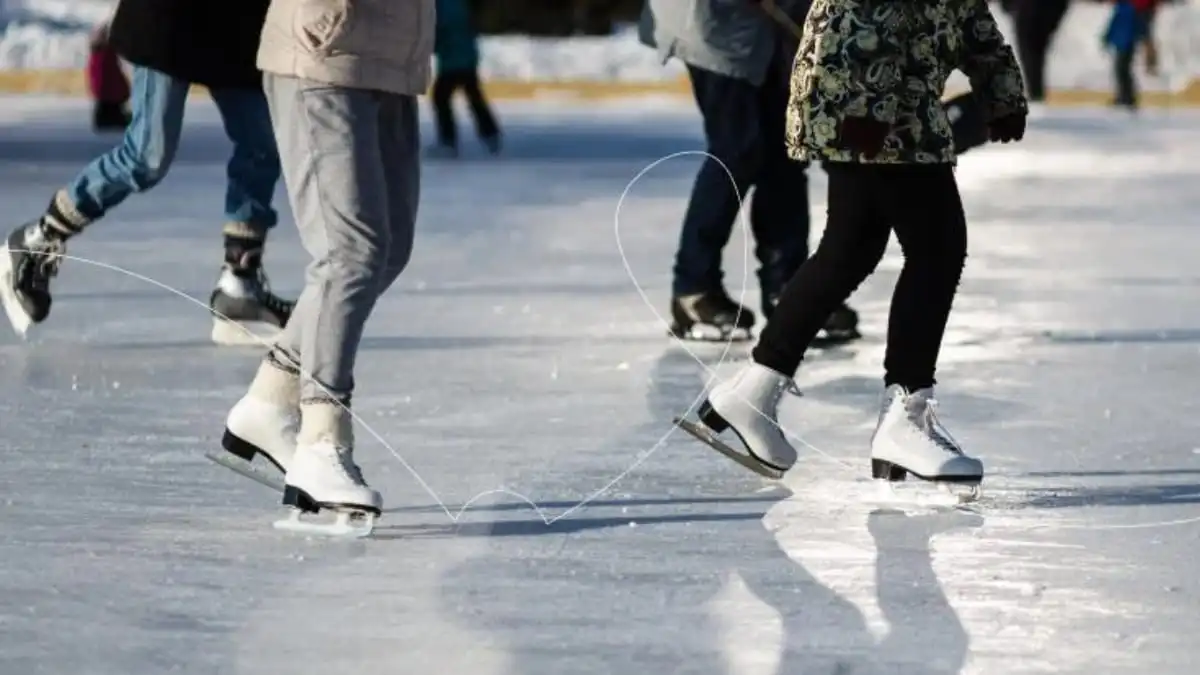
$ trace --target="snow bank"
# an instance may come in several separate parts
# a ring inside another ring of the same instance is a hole
[[[626,27],[613,36],[561,39],[500,36],[482,39],[482,74],[489,79],[515,81],[623,81],[648,82],[677,79],[684,71],[677,62],[662,66],[653,51],[638,44],[634,29]],[[114,0],[0,0],[0,70],[82,68],[86,58],[88,29],[110,14]],[[1106,6],[1077,2],[1072,8],[1055,43],[1049,74],[1050,85],[1057,88],[1106,90],[1111,86],[1110,63],[1098,40],[1109,14]],[[1200,73],[1200,0],[1190,0],[1186,5],[1164,8],[1158,27],[1163,76],[1143,79],[1145,89],[1179,89]],[[1013,35],[1007,16],[996,10],[1004,32]]]

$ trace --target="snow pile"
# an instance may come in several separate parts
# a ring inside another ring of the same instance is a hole
[[[625,27],[610,37],[534,38],[515,36],[495,36],[482,39],[482,73],[487,79],[513,81],[603,81],[650,82],[677,79],[685,71],[676,61],[663,66],[653,51],[639,44],[634,27]],[[0,0],[0,70],[82,68],[86,59],[88,30],[109,15],[115,4],[113,0]],[[1057,39],[1050,62],[1049,82],[1056,88],[1108,90],[1112,81],[1110,61],[1099,40],[1110,13],[1107,6],[1077,1],[1072,8]],[[1200,0],[1190,0],[1183,4],[1163,9],[1158,25],[1163,76],[1142,79],[1146,89],[1180,89],[1200,73]],[[995,11],[1004,31],[1012,38],[1014,32],[1006,14]]]

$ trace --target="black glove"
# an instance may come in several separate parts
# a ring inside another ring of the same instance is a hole
[[[847,116],[841,120],[838,132],[838,144],[842,147],[862,154],[867,158],[872,158],[880,153],[891,130],[889,125],[874,119],[866,117]]]
[[[992,120],[988,125],[989,137],[991,141],[1006,143],[1013,141],[1019,141],[1023,138],[1026,127],[1026,113],[1012,113]]]

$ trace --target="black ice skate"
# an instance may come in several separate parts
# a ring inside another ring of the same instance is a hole
[[[294,303],[281,298],[270,291],[268,283],[261,269],[238,270],[226,265],[222,270],[217,286],[211,294],[209,306],[214,315],[214,323],[211,336],[213,342],[223,345],[261,345],[274,339],[286,324],[294,308]]]
[[[838,345],[854,341],[862,337],[858,329],[858,314],[848,306],[844,304],[833,311],[820,332],[812,344],[817,347]]]
[[[673,297],[671,308],[673,322],[669,332],[672,336],[684,340],[717,342],[746,341],[751,338],[751,332],[756,320],[753,312],[733,300],[723,290],[705,293]]]
[[[48,317],[51,307],[50,280],[57,275],[66,247],[65,239],[39,220],[13,230],[5,242],[0,261],[0,301],[15,332],[24,338],[32,325],[41,323]]]
[[[885,391],[878,424],[871,441],[872,478],[892,484],[904,481],[908,475],[938,484],[959,504],[978,500],[983,473],[982,461],[966,455],[937,419],[932,389],[924,389],[910,393],[898,385],[893,385]]]

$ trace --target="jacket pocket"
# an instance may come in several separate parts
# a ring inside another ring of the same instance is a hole
[[[323,55],[330,55],[341,50],[356,18],[352,0],[300,0],[293,17],[293,32],[303,48],[308,52]]]

